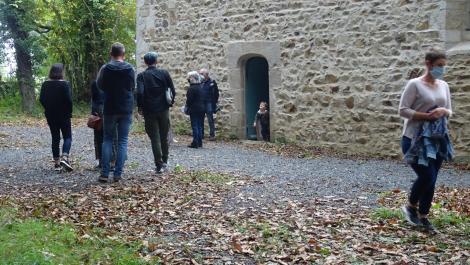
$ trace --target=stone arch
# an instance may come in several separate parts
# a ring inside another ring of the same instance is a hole
[[[275,41],[251,41],[247,42],[233,42],[228,44],[226,48],[228,73],[228,80],[230,91],[234,102],[234,110],[231,114],[230,121],[230,126],[235,134],[241,139],[245,138],[247,113],[245,113],[245,67],[246,63],[250,58],[259,57],[266,59],[269,69],[269,92],[270,98],[269,102],[271,117],[270,123],[271,139],[275,139],[276,125],[276,116],[277,110],[275,92],[281,87],[280,48],[280,43]]]

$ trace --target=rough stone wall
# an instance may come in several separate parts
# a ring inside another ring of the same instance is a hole
[[[458,152],[459,159],[470,161],[470,73],[469,69],[470,63],[470,54],[458,54],[449,56],[449,71],[446,76],[446,80],[449,84],[451,92],[454,115],[451,119],[451,125],[453,142],[454,146]]]
[[[275,138],[335,148],[344,152],[385,156],[398,156],[402,125],[398,112],[400,94],[411,73],[422,67],[424,51],[431,46],[446,46],[440,35],[440,23],[445,0],[269,0],[137,0],[138,32],[138,47],[137,56],[140,69],[144,68],[141,59],[146,50],[156,50],[161,54],[161,65],[170,71],[178,87],[179,105],[183,104],[184,87],[186,86],[185,75],[190,70],[207,67],[219,83],[224,111],[218,115],[218,127],[228,133],[237,131],[230,122],[232,115],[240,115],[233,110],[240,109],[239,100],[232,90],[227,65],[227,44],[236,41],[278,41],[281,45],[279,72],[281,87],[271,91],[271,115],[275,115]],[[451,64],[457,69],[449,71],[454,74],[462,74],[467,78],[452,77],[455,111],[457,148],[460,155],[469,153],[469,128],[464,124],[470,117],[460,111],[470,110],[468,103],[468,76],[464,68],[470,59],[457,56]],[[174,110],[174,119],[184,119],[178,110]]]

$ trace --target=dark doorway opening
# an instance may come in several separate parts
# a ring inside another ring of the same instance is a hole
[[[269,104],[269,66],[267,60],[261,57],[254,57],[247,60],[245,67],[245,96],[246,130],[246,138],[250,140],[257,140],[256,130],[253,125],[257,111],[259,110],[259,105],[262,100]]]

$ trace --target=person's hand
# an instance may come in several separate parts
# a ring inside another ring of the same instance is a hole
[[[254,122],[253,127],[256,127],[256,123],[255,124]]]
[[[433,110],[429,113],[429,115],[432,120],[436,120],[439,119],[444,116],[447,116],[449,113],[447,109],[441,107]]]

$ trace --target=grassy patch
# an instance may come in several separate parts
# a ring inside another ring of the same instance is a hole
[[[22,112],[21,100],[21,96],[18,94],[16,94],[0,99],[0,122],[14,122],[20,120],[24,120],[30,118],[41,118],[43,115],[42,107],[41,109],[39,102],[36,102],[32,115],[28,115]]]
[[[436,213],[432,219],[433,224],[438,228],[442,228],[450,226],[457,226],[461,227],[463,231],[469,231],[470,227],[470,218],[464,217],[457,214],[453,212],[440,211]]]
[[[0,122],[6,122],[23,124],[26,121],[31,120],[35,120],[44,119],[44,111],[39,102],[37,101],[35,105],[31,114],[27,114],[22,112],[21,96],[18,94],[9,96],[0,99]],[[73,107],[73,117],[78,118],[87,117],[90,112],[90,107],[88,103],[84,102],[74,102]]]
[[[174,168],[174,173],[179,174],[184,172],[184,167],[178,164],[176,164]]]
[[[374,209],[370,214],[372,219],[377,220],[383,220],[396,219],[400,219],[403,217],[401,211],[398,209],[393,209],[382,207],[380,208]]]
[[[184,122],[178,122],[172,123],[172,128],[174,133],[178,135],[191,135],[192,133],[192,131],[189,120]]]
[[[132,124],[131,133],[138,134],[144,134],[146,133],[145,128],[145,123],[143,119],[137,120],[135,118]]]
[[[115,264],[147,264],[139,255],[140,245],[133,243],[127,243],[117,239],[105,236],[97,230],[90,231],[82,237],[73,226],[54,223],[50,221],[33,218],[22,220],[14,216],[14,211],[3,208],[0,211],[0,263],[3,264]]]
[[[296,236],[292,230],[288,226],[284,224],[273,224],[266,222],[261,221],[261,222],[254,223],[238,226],[238,230],[246,233],[252,235],[256,235],[259,243],[255,249],[260,255],[264,252],[269,252],[276,249],[280,250],[282,249],[291,242],[295,241]]]

